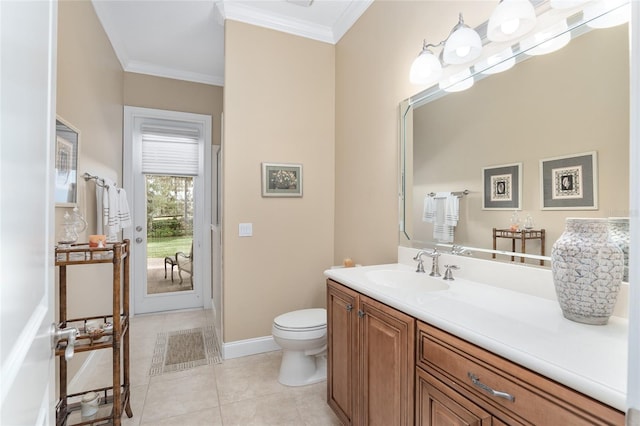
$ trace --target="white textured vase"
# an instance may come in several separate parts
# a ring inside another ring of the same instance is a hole
[[[611,240],[622,250],[624,259],[624,269],[622,281],[628,282],[629,280],[628,276],[629,272],[629,248],[630,244],[629,223],[629,218],[625,217],[608,217],[609,232]]]
[[[606,324],[614,309],[623,274],[624,263],[622,250],[610,239],[607,219],[567,218],[565,231],[553,245],[551,257],[552,273],[558,300],[565,318],[578,322],[596,325]]]

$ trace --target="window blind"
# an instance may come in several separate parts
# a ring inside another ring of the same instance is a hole
[[[141,129],[142,135],[142,174],[149,174],[188,176],[197,176],[199,172],[200,156],[200,132],[197,128],[174,127],[144,124]]]

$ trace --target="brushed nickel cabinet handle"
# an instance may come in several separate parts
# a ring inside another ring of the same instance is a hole
[[[351,312],[353,310],[353,306],[352,304],[348,304],[346,307],[347,312]]]
[[[358,310],[358,314],[359,318],[363,318],[365,315],[364,311],[360,310]]]
[[[515,397],[508,393],[495,390],[480,381],[480,380],[477,376],[470,372],[468,372],[468,377],[472,380],[473,385],[481,389],[490,395],[508,400],[511,402],[515,402]]]

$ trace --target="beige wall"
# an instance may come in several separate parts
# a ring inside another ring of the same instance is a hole
[[[90,1],[60,1],[58,11],[57,115],[80,131],[78,171],[80,176],[85,172],[106,177],[122,182],[122,134],[123,74],[121,66],[97,17]],[[68,317],[75,318],[111,312],[111,294],[110,265],[95,265],[68,268]],[[95,184],[78,178],[78,207],[89,223],[87,231],[79,238],[85,242],[88,234],[96,232]],[[88,354],[78,354],[69,365],[69,378],[73,376]],[[56,207],[56,224],[61,223],[62,216],[67,209]]]
[[[334,67],[334,46],[287,34],[228,20],[225,25],[225,118],[223,147],[224,289],[224,341],[228,342],[270,335],[273,317],[288,311],[325,305],[324,280],[322,272],[333,263],[334,165]],[[299,163],[303,165],[303,198],[261,198],[261,162]],[[253,237],[238,237],[238,224],[245,222],[253,223]]]
[[[336,203],[335,250],[334,261],[338,262],[345,257],[352,257],[357,263],[366,264],[393,262],[397,257],[398,233],[398,102],[425,88],[411,85],[408,80],[411,63],[421,50],[423,38],[436,43],[447,36],[457,21],[459,12],[463,10],[465,22],[473,28],[486,20],[495,4],[494,2],[428,1],[423,2],[380,0],[374,2],[336,46]]]
[[[223,87],[140,74],[124,72],[124,105],[131,106],[210,115],[212,119],[212,145],[220,145],[221,133],[221,118],[223,99]]]
[[[461,199],[461,218],[455,232],[455,243],[476,247],[492,248],[492,228],[508,228],[512,211],[482,211],[483,192],[481,174],[482,167],[523,163],[523,180],[521,221],[529,213],[533,217],[536,229],[546,228],[546,255],[550,254],[552,245],[563,231],[566,217],[596,217],[629,216],[629,71],[627,26],[594,31],[572,40],[568,46],[553,54],[532,58],[510,70],[483,80],[467,91],[446,96],[416,109],[414,113],[414,175],[413,238],[422,241],[432,241],[433,225],[422,222],[422,201],[428,192],[470,190],[471,194]],[[597,150],[599,210],[559,211],[541,210],[539,160]],[[539,240],[527,243],[529,253],[539,254]],[[499,240],[498,249],[510,250],[510,240]]]

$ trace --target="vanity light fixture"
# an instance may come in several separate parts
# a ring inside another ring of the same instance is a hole
[[[442,63],[454,65],[468,63],[479,57],[482,51],[482,42],[480,37],[476,30],[472,29],[465,24],[461,12],[459,15],[459,22],[455,25],[446,39],[436,44],[428,44],[424,39],[422,50],[418,56],[413,62],[410,71],[410,79],[411,83],[425,85],[434,83],[439,79],[442,74]],[[429,48],[435,48],[444,46],[439,59]]]
[[[443,61],[448,64],[462,64],[470,62],[479,57],[482,51],[482,42],[479,34],[464,23],[462,13],[460,13],[458,25],[454,26],[444,45],[442,56]]]
[[[546,30],[541,31],[526,39],[520,42],[520,50],[526,54],[532,56],[543,55],[554,52],[566,46],[571,41],[571,34],[568,30],[567,19],[563,19]]]
[[[534,28],[536,24],[536,15],[535,10],[532,4],[529,0],[502,0],[493,12],[489,20],[487,30],[487,38],[492,41],[496,42],[500,42],[513,40],[526,34]]]
[[[612,27],[623,24],[629,21],[631,14],[631,4],[629,0],[601,0],[584,9],[583,14],[583,19],[589,27],[599,29]]]

